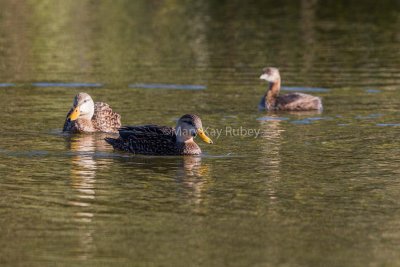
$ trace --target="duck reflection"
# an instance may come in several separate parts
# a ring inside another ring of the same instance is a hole
[[[277,197],[275,188],[278,181],[280,181],[282,177],[283,164],[282,162],[285,157],[282,156],[282,151],[281,147],[284,142],[283,137],[285,130],[282,124],[286,118],[279,117],[282,113],[273,113],[266,117],[265,116],[265,120],[260,120],[261,136],[264,140],[261,144],[261,148],[262,156],[260,157],[261,165],[266,167],[269,174],[268,185],[268,192],[270,199],[276,199]],[[300,119],[304,119],[310,116],[321,114],[322,111],[316,110],[314,111],[290,112],[283,113],[287,115],[296,116],[298,120]]]
[[[75,152],[72,158],[71,179],[71,186],[78,192],[77,196],[78,200],[76,201],[71,201],[70,204],[77,206],[88,206],[91,204],[86,200],[91,199],[95,199],[95,192],[94,187],[96,174],[97,164],[93,157],[93,153],[95,152],[95,141],[93,135],[79,135],[71,138],[70,145],[71,152]],[[91,216],[87,216],[87,217],[91,218]]]
[[[176,179],[186,190],[188,198],[191,202],[197,206],[196,211],[200,211],[197,208],[202,202],[204,198],[204,193],[210,185],[209,172],[209,168],[206,164],[202,166],[202,158],[198,156],[185,156],[182,160],[176,174]]]
[[[71,161],[72,164],[71,169],[71,186],[77,191],[76,199],[70,202],[71,206],[88,207],[95,198],[95,192],[96,172],[99,166],[103,167],[110,163],[103,159],[95,159],[94,156],[96,151],[104,151],[111,150],[104,140],[107,135],[105,134],[87,134],[83,135],[74,135],[67,138],[68,147],[73,154]],[[76,219],[87,222],[90,222],[93,215],[87,212],[77,213],[78,218]]]
[[[79,223],[82,232],[79,236],[79,253],[78,257],[81,259],[87,259],[95,250],[95,245],[93,241],[93,231],[94,231],[90,225],[94,217],[94,213],[92,205],[96,197],[96,189],[95,185],[96,181],[96,173],[99,167],[107,166],[108,162],[104,159],[97,159],[94,157],[96,151],[110,150],[104,141],[104,134],[87,134],[85,135],[78,135],[68,136],[67,140],[67,146],[73,154],[71,161],[71,169],[70,176],[71,180],[70,184],[76,193],[69,202],[70,205],[76,208],[76,211],[73,218],[75,222]]]
[[[122,157],[114,157],[115,164],[123,165],[126,172],[125,175],[133,177],[139,174],[142,179],[144,175],[151,182],[152,177],[156,177],[160,176],[173,178],[177,185],[174,191],[179,193],[179,197],[183,198],[185,202],[195,206],[195,212],[204,199],[204,195],[211,183],[209,164],[202,163],[202,156],[158,156],[126,155],[121,153]],[[159,180],[154,180],[154,184],[158,183]],[[125,167],[129,164],[129,168]]]
[[[277,199],[275,185],[281,178],[281,151],[282,135],[285,131],[282,126],[282,118],[275,114],[271,114],[268,118],[268,120],[261,120],[260,123],[261,133],[261,137],[265,140],[262,144],[261,150],[262,154],[260,158],[261,162],[261,166],[266,166],[269,179],[268,178],[267,183],[268,195],[270,199]]]

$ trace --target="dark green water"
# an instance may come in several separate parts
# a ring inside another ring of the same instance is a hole
[[[0,1],[0,84],[1,125],[0,137],[0,266],[357,266],[400,266],[400,144],[398,139],[400,128],[400,5],[398,1],[264,1],[88,1]],[[221,136],[211,136],[216,145],[200,144],[205,155],[199,157],[156,157],[132,156],[114,151],[104,143],[102,134],[70,136],[61,134],[61,127],[74,95],[80,91],[88,92],[95,100],[107,102],[122,115],[123,124],[156,123],[173,126],[177,118],[186,113],[198,113],[208,129],[223,129]],[[279,66],[285,87],[326,88],[310,92],[322,97],[325,108],[322,113],[268,113],[257,111],[257,104],[266,87],[258,78],[264,66]],[[204,85],[206,90],[156,89],[135,88],[137,84]],[[226,129],[260,129],[260,136],[235,136]],[[48,83],[94,83],[93,87],[43,86]]]

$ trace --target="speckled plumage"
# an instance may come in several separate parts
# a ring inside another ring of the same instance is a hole
[[[105,140],[114,147],[114,149],[130,152],[134,154],[157,155],[196,155],[201,154],[201,148],[193,141],[193,137],[191,136],[184,142],[179,142],[176,129],[183,123],[190,125],[197,129],[201,129],[202,125],[199,116],[188,114],[180,118],[176,128],[165,126],[152,125],[130,126],[122,127],[119,131],[120,137],[116,139],[112,138],[106,138]]]
[[[103,132],[113,133],[117,133],[119,128],[121,127],[121,117],[118,113],[114,112],[108,104],[102,102],[98,102],[94,103],[93,116],[89,119],[84,117],[73,120],[68,119],[78,104],[82,97],[79,95],[84,94],[89,97],[91,97],[84,93],[80,93],[75,97],[73,106],[68,113],[63,127],[63,132],[80,133]]]

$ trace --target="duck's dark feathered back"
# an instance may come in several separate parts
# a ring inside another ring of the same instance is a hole
[[[115,148],[121,150],[128,151],[135,154],[162,155],[177,155],[182,154],[183,146],[177,145],[175,132],[174,128],[165,126],[149,125],[144,125],[140,126],[128,126],[120,128],[119,131],[120,136],[118,139],[110,138],[104,139]]]
[[[141,138],[150,136],[161,137],[161,136],[166,137],[172,137],[174,142],[176,139],[174,128],[166,126],[150,125],[141,125],[139,126],[129,126],[121,127],[119,130],[120,137],[124,139],[133,138]]]

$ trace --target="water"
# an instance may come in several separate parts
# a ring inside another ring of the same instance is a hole
[[[166,84],[130,84],[129,87],[134,88],[154,89],[171,89],[190,90],[202,90],[206,89],[206,87],[201,85],[186,85]]]
[[[399,102],[400,67],[399,36],[400,7],[398,1],[362,2],[304,0],[296,2],[218,1],[40,1],[0,1],[0,104],[2,108],[0,135],[0,264],[7,266],[72,266],[133,266],[400,266],[400,184]],[[123,125],[153,123],[172,125],[184,113],[198,113],[209,132],[220,128],[223,133],[212,135],[214,146],[198,142],[205,154],[200,157],[154,157],[136,156],[114,151],[103,141],[105,134],[68,136],[60,132],[74,95],[80,91],[88,92],[94,99],[107,102],[122,115]],[[288,113],[269,113],[257,111],[257,105],[266,85],[257,78],[264,66],[279,66],[286,89],[304,91],[323,97],[324,112]],[[238,132],[244,129],[259,130],[257,138],[254,132]]]

